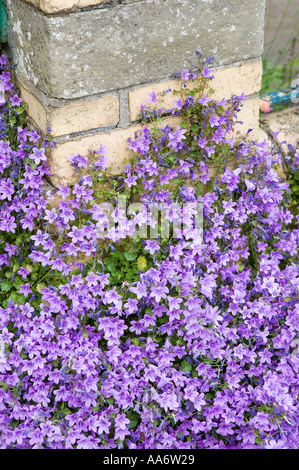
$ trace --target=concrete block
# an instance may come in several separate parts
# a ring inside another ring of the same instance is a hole
[[[261,122],[266,125],[267,129],[273,133],[278,132],[277,138],[277,142],[281,145],[284,152],[286,155],[288,152],[288,144],[292,145],[293,147],[297,147],[299,140],[299,106],[294,106],[294,107],[286,109],[282,111],[270,113],[265,115],[261,118]]]
[[[106,3],[90,9],[52,15],[47,15],[32,5],[22,0],[7,0],[11,29],[10,40],[13,47],[13,59],[17,64],[17,71],[20,77],[25,77],[51,98],[59,98],[70,99],[148,83],[154,83],[170,79],[173,73],[190,67],[197,69],[197,56],[194,51],[199,50],[206,55],[215,57],[215,69],[246,61],[259,59],[263,50],[265,0],[229,0],[146,0],[127,3]]]

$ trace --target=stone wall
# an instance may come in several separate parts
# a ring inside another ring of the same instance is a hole
[[[28,104],[28,112],[34,125],[46,134],[50,132],[57,143],[50,156],[54,184],[68,182],[71,172],[67,159],[72,153],[84,153],[99,148],[100,143],[108,147],[108,158],[117,173],[121,168],[121,161],[127,154],[127,140],[140,126],[136,119],[141,104],[146,102],[149,91],[162,92],[169,88],[178,88],[172,74],[191,67],[196,71],[197,63],[196,49],[215,58],[213,87],[218,98],[230,98],[231,94],[245,93],[247,98],[240,117],[244,122],[244,133],[249,127],[257,131],[259,102],[258,95],[261,84],[265,0],[143,0],[6,0],[10,24],[9,39],[22,96]],[[172,99],[169,93],[164,100]]]

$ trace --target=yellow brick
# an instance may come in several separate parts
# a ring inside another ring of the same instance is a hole
[[[229,99],[233,94],[240,95],[243,93],[247,96],[259,92],[261,87],[262,67],[261,61],[253,63],[247,64],[236,67],[232,67],[218,70],[213,73],[215,78],[210,82],[210,86],[216,91],[212,95],[213,100]],[[179,98],[171,92],[162,95],[167,89],[176,90],[180,90],[180,80],[171,80],[160,83],[156,83],[142,87],[129,91],[129,108],[131,121],[135,121],[137,116],[140,111],[140,105],[145,104],[149,97],[149,92],[155,92],[157,96],[157,101],[160,105],[160,100],[163,100],[162,107],[165,109],[173,108],[174,100]],[[197,84],[188,83],[188,86],[196,88]]]
[[[26,110],[28,114],[43,132],[45,133],[48,131],[46,130],[48,123],[48,119],[46,110],[39,100],[36,97],[36,96],[27,89],[18,81],[17,85],[20,90],[20,95],[23,100],[27,105]]]
[[[50,126],[52,130],[51,134],[54,136],[63,135],[86,131],[92,129],[117,125],[119,121],[119,101],[117,95],[104,95],[103,97],[90,100],[81,100],[75,101],[60,108],[50,108],[48,111]]]
[[[98,5],[104,3],[109,3],[109,0],[25,0],[28,2],[39,8],[46,13],[56,13],[61,11],[70,10],[78,8],[85,8],[83,7]]]
[[[130,117],[131,121],[135,121],[137,116],[140,111],[140,104],[146,104],[146,102],[149,98],[149,92],[155,92],[157,96],[157,103],[163,107],[163,109],[167,109],[172,108],[174,103],[174,99],[179,99],[173,95],[173,90],[179,89],[180,84],[180,80],[170,80],[164,82],[152,84],[147,86],[138,88],[132,91],[129,91],[129,107]],[[171,92],[162,95],[167,89],[171,89]]]
[[[115,129],[108,132],[104,132],[74,137],[64,142],[58,143],[57,146],[50,151],[49,158],[52,174],[52,182],[56,187],[60,184],[70,184],[73,180],[73,170],[68,159],[73,153],[87,155],[91,151],[99,149],[100,145],[105,145],[107,148],[107,159],[111,167],[113,174],[121,174],[123,167],[123,161],[130,156],[130,152],[127,141],[128,137],[134,138],[134,134],[143,127],[139,124],[122,129]],[[255,130],[249,135],[253,139],[258,138],[259,106],[259,97],[246,100],[238,116],[238,120],[243,122],[243,124],[237,124],[235,128],[234,136],[238,137],[246,134],[249,127]],[[181,121],[181,117],[168,117],[163,119],[163,125],[169,124],[175,128]]]
[[[240,110],[237,120],[243,122],[243,124],[236,124],[235,129],[235,136],[241,136],[246,134],[249,128],[253,130],[249,135],[252,140],[255,140],[259,138],[259,97],[254,98],[247,99],[243,102],[243,106]]]
[[[243,93],[247,96],[259,92],[261,88],[262,70],[262,62],[258,62],[245,64],[238,67],[234,67],[218,70],[213,72],[214,78],[210,83],[211,86],[215,91],[212,96],[214,100],[221,100],[222,98],[229,99],[233,94],[240,95]]]
[[[98,150],[101,144],[107,146],[107,159],[113,174],[121,174],[123,170],[123,161],[130,156],[129,144],[127,140],[130,136],[134,140],[134,134],[142,128],[140,124],[123,129],[116,129],[109,132],[104,132],[82,136],[77,136],[65,142],[59,143],[49,153],[49,162],[51,166],[52,177],[51,178],[52,182],[56,187],[61,184],[70,184],[73,179],[73,169],[68,159],[73,153],[76,154],[88,155],[90,151]],[[177,116],[163,119],[164,126],[168,124],[175,127],[182,121]]]
[[[127,128],[119,129],[115,129],[108,132],[101,132],[85,135],[70,137],[69,140],[58,142],[57,146],[52,149],[49,154],[49,161],[51,166],[52,176],[52,182],[56,187],[61,184],[70,184],[73,180],[73,170],[68,159],[73,153],[87,155],[91,151],[99,149],[100,145],[105,145],[107,148],[107,159],[111,167],[113,174],[121,174],[123,169],[123,161],[130,156],[127,139],[129,137],[134,138],[134,134],[143,127],[139,124]],[[245,101],[237,120],[243,121],[243,125],[237,123],[234,135],[239,136],[245,135],[249,127],[255,130],[249,135],[254,139],[258,137],[259,105],[259,97],[254,97]],[[163,125],[169,124],[175,128],[181,121],[181,117],[168,117],[163,119]]]
[[[91,134],[74,138],[62,143],[58,143],[56,147],[51,150],[49,158],[51,168],[52,176],[51,180],[56,187],[59,184],[68,184],[72,182],[73,178],[73,169],[67,159],[73,154],[78,154],[87,155],[91,151],[99,149],[100,145],[107,145],[107,160],[113,169],[113,173],[121,173],[122,169],[122,159],[129,155],[128,148],[128,144],[127,139],[129,136],[134,137],[134,132],[140,129],[140,125],[125,129],[117,129],[107,133],[103,133]]]
[[[50,135],[54,137],[82,132],[102,127],[116,126],[119,121],[119,100],[116,94],[103,95],[102,97],[83,99],[72,101],[60,107],[46,106],[35,96],[35,94],[26,87],[19,80],[18,85],[21,92],[21,96],[27,104],[27,110],[28,114],[42,131],[48,134],[47,127],[48,125],[51,129]]]

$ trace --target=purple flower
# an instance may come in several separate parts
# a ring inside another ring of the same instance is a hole
[[[156,240],[146,240],[146,245],[144,249],[149,251],[152,256],[155,252],[159,252],[160,248],[160,247]]]
[[[211,127],[215,127],[219,126],[219,119],[221,119],[217,116],[213,114],[209,119],[209,121],[211,125]]]
[[[227,183],[227,187],[230,191],[237,187],[237,184],[239,180],[239,175],[241,171],[241,168],[237,168],[239,169],[233,170],[235,171],[228,169],[222,177],[222,182],[223,182]]]
[[[162,299],[160,298],[166,298],[169,291],[169,290],[166,286],[167,281],[166,280],[162,280],[157,286],[152,286],[151,291],[151,297],[155,299],[156,302],[158,302]]]
[[[36,235],[32,235],[31,238],[35,242],[34,245],[37,246],[42,245],[44,241],[48,239],[49,238],[49,234],[48,233],[44,233],[39,229],[38,228]]]
[[[157,104],[157,100],[156,93],[154,92],[149,92],[149,99],[145,102],[150,102],[154,104],[155,105]]]
[[[64,200],[68,197],[70,196],[70,188],[67,186],[59,186],[59,191],[57,191],[57,195],[58,194],[63,197],[61,198]]]
[[[203,76],[212,80],[214,78],[211,70],[206,67],[205,66],[202,72],[202,74]]]
[[[5,250],[11,258],[17,251],[18,249],[19,248],[15,245],[11,245],[7,243],[5,245]]]
[[[171,392],[163,392],[159,398],[157,400],[158,402],[161,406],[166,412],[169,410],[177,410],[179,407],[178,399],[175,393]]]
[[[26,297],[31,293],[33,292],[30,287],[30,285],[31,284],[27,283],[24,285],[20,285],[19,293],[24,295]]]
[[[109,167],[109,163],[108,165],[107,158],[105,156],[101,156],[94,164],[95,169],[96,168],[103,169],[104,171],[108,169]]]
[[[41,161],[46,161],[47,159],[47,158],[45,154],[45,149],[43,148],[39,149],[35,148],[33,150],[33,154],[28,156],[30,157],[29,158],[33,160],[36,165],[39,165]]]
[[[184,103],[180,97],[178,100],[174,100],[175,108],[176,109],[181,110],[184,105]]]
[[[41,139],[35,131],[10,127],[14,145],[4,126],[12,107],[1,107],[0,142],[0,278],[0,370],[2,387],[0,391],[1,422],[0,445],[4,448],[169,448],[297,448],[299,440],[297,421],[298,369],[297,358],[299,270],[295,261],[299,236],[290,205],[288,184],[280,180],[272,165],[283,160],[277,151],[262,143],[252,143],[249,135],[234,148],[227,134],[232,132],[242,96],[216,102],[195,92],[168,112],[198,125],[185,135],[181,128],[173,131],[169,126],[140,130],[129,144],[135,153],[125,171],[121,192],[134,187],[134,196],[144,209],[129,219],[114,199],[119,189],[115,178],[96,165],[89,165],[87,157],[75,155],[71,159],[78,178],[71,187],[59,187],[60,202],[53,207],[43,181],[49,170],[45,161],[33,168],[27,163]],[[133,250],[137,257],[144,250],[149,252],[148,265],[140,271],[136,263],[128,263],[124,254]],[[0,86],[10,100],[15,91],[7,68],[1,72]],[[184,230],[173,227],[167,238],[158,235],[164,220],[176,223],[184,214]],[[214,178],[206,156],[219,155],[225,168]],[[137,231],[143,223],[158,233],[144,240]],[[147,220],[148,209],[163,208],[163,216]],[[104,232],[111,215],[116,227]],[[197,75],[185,70],[183,76],[192,80]],[[194,213],[198,203],[202,208],[202,217]],[[237,163],[234,171],[227,165],[232,159]],[[209,62],[198,56],[203,69]],[[29,274],[32,282],[19,285]],[[7,62],[0,55],[0,69]],[[207,83],[199,73],[199,85]],[[296,161],[298,149],[290,149]],[[213,182],[203,190],[200,183]],[[97,153],[103,157],[103,147]]]
[[[209,158],[211,157],[211,155],[215,153],[215,147],[217,146],[207,146],[206,145],[205,150]]]
[[[212,138],[213,142],[216,142],[214,143],[218,144],[223,141],[224,135],[225,137],[225,131],[221,128],[223,127],[218,127],[214,134]]]
[[[126,184],[129,187],[134,186],[138,183],[136,183],[137,179],[137,176],[131,175],[127,175],[127,178],[124,180]]]
[[[180,74],[180,77],[184,80],[189,80],[190,76],[190,75],[187,69],[183,69],[185,70]]]
[[[197,102],[197,103],[201,104],[206,107],[206,105],[207,107],[210,101],[210,98],[205,94],[201,97],[203,98],[198,99]]]
[[[21,98],[16,94],[14,94],[14,95],[10,97],[10,100],[12,104],[12,106],[20,106],[21,102],[23,101],[22,98]]]
[[[29,432],[28,436],[30,445],[34,448],[36,447],[40,447],[43,442],[44,442],[45,436],[41,429],[37,428],[30,432]]]
[[[185,129],[181,129],[178,125],[176,131],[172,133],[171,131],[168,135],[169,142],[168,145],[169,146],[174,150],[176,150],[179,148],[182,141],[182,140],[186,138],[184,135],[186,132],[186,130]]]
[[[58,216],[57,216],[55,208],[54,208],[50,210],[46,209],[45,212],[46,216],[45,214],[44,219],[50,223],[51,224],[56,220]]]
[[[72,156],[67,159],[72,162],[71,163],[71,164],[78,167],[87,168],[88,164],[88,158],[83,156],[84,155],[76,154],[78,155],[72,154]]]
[[[14,194],[15,190],[14,186],[10,178],[2,178],[0,181],[0,200],[8,199],[10,202],[13,194]]]
[[[125,417],[127,416],[123,413],[121,414],[116,416],[115,421],[115,439],[119,438],[120,440],[124,440],[126,435],[130,434],[129,430],[128,430],[126,425],[130,423],[130,420]]]
[[[97,421],[98,434],[101,435],[104,431],[104,433],[108,434],[112,423],[110,422],[108,418],[102,415],[102,416],[99,417]],[[120,421],[122,421],[121,419]]]
[[[133,299],[129,298],[127,302],[124,305],[124,307],[126,310],[127,315],[135,313],[138,309],[138,301],[135,299]]]
[[[17,274],[21,275],[23,279],[26,279],[27,277],[30,273],[26,268],[20,267],[20,268],[17,272]]]
[[[142,283],[138,281],[136,287],[131,287],[129,290],[137,295],[138,300],[139,299],[146,296],[147,294],[147,290],[146,286]]]

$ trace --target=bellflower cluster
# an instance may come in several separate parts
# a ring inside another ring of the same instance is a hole
[[[298,417],[298,346],[299,314],[298,219],[288,208],[289,186],[276,172],[282,156],[266,142],[258,143],[245,138],[237,140],[233,133],[243,96],[215,102],[208,87],[212,74],[201,55],[203,74],[185,70],[181,76],[182,86],[171,110],[161,111],[156,94],[151,94],[149,104],[140,110],[147,123],[129,144],[132,155],[120,176],[110,175],[103,147],[89,157],[74,154],[69,158],[75,170],[75,184],[58,188],[59,203],[45,195],[45,179],[50,173],[46,157],[47,143],[34,131],[18,125],[18,95],[11,82],[6,59],[2,56],[0,77],[6,101],[1,106],[0,205],[0,444],[2,448],[40,448],[44,449],[89,448],[171,449],[226,448],[299,448]],[[182,118],[180,124],[163,126],[163,113]]]

